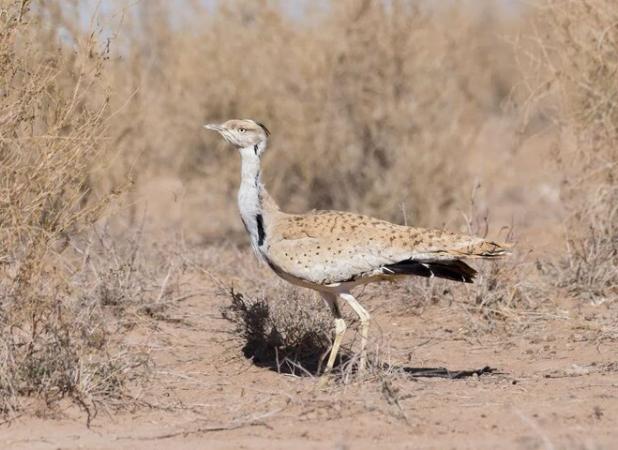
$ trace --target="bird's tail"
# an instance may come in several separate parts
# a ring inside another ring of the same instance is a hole
[[[511,243],[502,243],[480,239],[449,251],[451,255],[467,258],[478,258],[489,259],[500,258],[509,255],[513,246]]]
[[[500,243],[475,238],[472,242],[468,237],[464,242],[446,250],[435,252],[433,257],[425,252],[424,257],[406,259],[393,264],[382,266],[383,273],[387,275],[414,275],[426,277],[434,277],[469,283],[474,281],[477,271],[465,263],[462,259],[473,258],[493,259],[509,255],[512,244]]]
[[[382,272],[387,275],[413,275],[431,278],[434,277],[441,278],[468,283],[472,283],[477,273],[475,269],[471,267],[461,260],[417,260],[407,259],[394,264],[386,265],[382,267]]]

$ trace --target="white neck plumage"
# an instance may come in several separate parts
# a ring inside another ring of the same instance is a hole
[[[260,249],[264,244],[266,238],[264,222],[263,194],[264,188],[261,182],[260,169],[260,157],[266,146],[265,141],[257,145],[240,149],[242,163],[241,172],[241,182],[238,194],[238,205],[243,222],[250,236],[253,249],[259,258],[263,259]]]

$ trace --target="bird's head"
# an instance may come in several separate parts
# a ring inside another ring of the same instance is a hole
[[[238,148],[254,147],[263,149],[270,133],[266,126],[253,120],[243,120],[233,119],[220,124],[208,124],[204,126],[207,129],[219,132],[226,141]]]

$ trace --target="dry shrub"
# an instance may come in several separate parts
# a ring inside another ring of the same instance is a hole
[[[279,289],[270,290],[272,295],[268,298],[261,297],[251,298],[231,289],[229,293],[232,301],[222,309],[222,316],[234,324],[235,330],[243,342],[243,354],[257,365],[270,367],[280,372],[304,375],[310,375],[320,372],[332,342],[333,320],[324,306],[309,292],[283,286]],[[346,355],[346,351],[342,349],[339,360]]]
[[[486,261],[473,259],[467,261],[478,272],[473,284],[464,284],[441,279],[431,279],[411,278],[396,289],[402,291],[399,295],[407,308],[416,308],[441,302],[457,308],[462,312],[470,315],[470,319],[466,324],[469,332],[474,334],[500,332],[516,332],[526,321],[527,316],[544,312],[547,295],[538,265],[525,248],[520,248],[513,229],[505,229],[501,241],[515,244],[512,254],[502,259]],[[470,234],[486,238],[489,230],[488,216],[477,211],[472,211],[467,220]],[[471,209],[475,208],[474,201]]]
[[[597,186],[597,191],[589,191],[590,202],[577,203],[569,205],[577,210],[569,223],[577,228],[568,228],[568,239],[566,253],[559,261],[550,263],[548,267],[548,275],[554,277],[554,281],[557,286],[564,288],[573,295],[579,298],[597,303],[618,300],[618,232],[617,228],[618,218],[618,185],[612,186]]]
[[[165,241],[163,243],[151,242],[145,237],[142,229],[117,230],[113,232],[107,227],[95,227],[82,241],[74,244],[73,248],[80,257],[81,266],[74,267],[74,283],[80,286],[82,296],[87,298],[113,316],[113,333],[133,328],[147,317],[163,320],[172,320],[171,315],[178,293],[183,290],[180,279],[187,269],[177,242]]]
[[[132,370],[144,364],[142,352],[124,348],[107,321],[108,313],[80,280],[82,273],[94,266],[92,260],[82,255],[73,256],[78,236],[97,220],[112,198],[112,194],[98,193],[92,187],[100,163],[110,156],[105,139],[106,125],[110,112],[105,84],[101,80],[101,73],[105,66],[106,51],[93,34],[79,32],[67,22],[65,41],[59,40],[58,30],[65,22],[57,4],[39,5],[31,11],[29,1],[2,1],[0,6],[0,257],[0,412],[9,413],[24,407],[27,397],[42,399],[48,406],[67,396],[86,409],[89,421],[101,402],[118,406],[125,398],[127,383],[140,372]]]
[[[538,266],[531,257],[531,253],[517,243],[517,235],[512,225],[501,229],[499,241],[514,244],[512,253],[503,259],[497,260],[470,260],[471,264],[478,270],[478,275],[473,285],[460,287],[462,289],[452,289],[452,301],[463,306],[469,311],[474,313],[478,318],[472,326],[474,331],[491,332],[518,329],[516,318],[525,317],[525,313],[541,309],[546,296],[540,277]],[[489,211],[482,211],[478,204],[476,189],[472,195],[468,212],[465,216],[469,235],[487,238],[490,232]]]
[[[464,284],[445,280],[412,278],[396,286],[389,286],[388,297],[399,298],[400,305],[410,313],[418,314],[418,309],[434,304],[446,304],[453,308],[454,315],[467,315],[468,319],[465,324],[466,332],[473,335],[481,335],[487,333],[518,333],[524,327],[530,325],[533,319],[542,319],[550,317],[551,306],[546,303],[548,293],[536,264],[527,253],[516,250],[512,256],[500,261],[468,261],[479,272],[473,284]]]
[[[539,60],[547,79],[537,95],[553,99],[556,107],[553,114],[560,128],[561,137],[556,154],[558,166],[564,175],[561,196],[568,213],[566,222],[567,248],[564,257],[547,265],[548,276],[559,286],[565,288],[576,297],[593,301],[604,301],[618,298],[618,195],[618,77],[618,4],[611,0],[564,2],[549,0],[542,4],[538,27],[541,32],[537,37]]]

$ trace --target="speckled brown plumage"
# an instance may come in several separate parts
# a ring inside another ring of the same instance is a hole
[[[267,224],[268,245],[265,249],[269,261],[274,267],[308,283],[323,285],[354,281],[359,283],[387,279],[401,274],[390,274],[382,269],[386,266],[408,260],[424,262],[458,260],[465,258],[491,258],[500,256],[506,253],[508,246],[474,237],[457,234],[441,230],[432,230],[403,226],[366,216],[336,211],[314,211],[301,215],[290,215],[276,211],[271,222]]]

